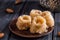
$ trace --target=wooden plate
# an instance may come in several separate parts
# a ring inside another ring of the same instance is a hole
[[[48,32],[41,34],[33,34],[28,31],[29,30],[23,31],[18,30],[17,26],[16,28],[16,23],[17,19],[15,19],[11,21],[9,27],[10,31],[16,35],[23,37],[30,38],[35,38],[44,36],[49,34],[53,31],[54,27],[52,27],[48,28]]]

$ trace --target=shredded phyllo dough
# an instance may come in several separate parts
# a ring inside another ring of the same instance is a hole
[[[42,14],[42,11],[38,10],[33,10],[35,9],[31,10],[30,15],[32,19],[36,16],[38,16]]]
[[[27,29],[31,24],[31,17],[28,15],[21,15],[23,16],[19,16],[16,24],[18,29],[21,30],[27,30]]]
[[[45,12],[42,12],[42,16],[46,19],[46,24],[50,27],[54,26],[54,20],[52,14],[51,16],[51,12],[47,11],[43,11]]]
[[[54,19],[52,15],[51,16],[51,12],[47,11],[43,11],[43,12],[39,10],[33,10],[35,9],[31,10],[30,15],[25,15],[19,16],[17,21],[16,24],[17,28],[20,30],[25,30],[30,29],[28,30],[32,33],[37,33],[41,34],[48,31],[47,28],[55,26],[54,25]]]
[[[31,25],[30,30],[31,33],[40,33],[47,32],[47,28],[46,21],[42,16],[38,16],[34,17],[34,18]]]

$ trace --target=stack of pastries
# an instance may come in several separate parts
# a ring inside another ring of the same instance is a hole
[[[30,29],[28,30],[32,33],[37,33],[41,34],[45,32],[48,32],[47,28],[55,26],[54,25],[54,19],[52,15],[51,16],[51,12],[47,11],[43,11],[42,13],[42,11],[33,9],[32,11],[31,9],[30,15],[23,15],[19,16],[17,21],[16,24],[17,28],[20,30],[25,30]]]

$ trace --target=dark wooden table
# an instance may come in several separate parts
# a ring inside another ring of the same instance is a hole
[[[48,35],[43,37],[37,38],[36,39],[34,38],[35,39],[31,38],[32,39],[20,37],[14,34],[10,31],[8,27],[9,27],[9,24],[11,20],[19,16],[20,15],[25,14],[29,14],[29,12],[33,9],[38,9],[44,11],[45,9],[40,6],[38,2],[26,2],[26,1],[21,3],[17,5],[14,4],[14,1],[10,0],[6,1],[7,0],[4,0],[0,1],[0,32],[4,32],[5,34],[6,35],[2,38],[0,40],[60,40],[60,37],[57,37],[57,32],[59,32],[60,30],[60,13],[52,13],[53,17],[54,15],[55,22],[54,31]],[[7,8],[12,8],[16,11],[12,14],[6,13],[5,10]],[[11,1],[12,1],[12,2],[11,3]]]

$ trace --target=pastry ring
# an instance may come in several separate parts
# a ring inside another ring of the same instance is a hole
[[[39,10],[33,10],[35,9],[31,10],[30,15],[32,18],[36,16],[39,16],[43,13]]]
[[[23,15],[19,17],[18,18],[16,25],[19,30],[24,30],[28,28],[31,24],[31,17],[27,15]]]
[[[34,18],[32,24],[30,27],[30,32],[33,33],[42,33],[47,32],[47,31],[46,27],[47,29],[46,20],[41,16],[37,16],[35,17]]]
[[[53,27],[54,25],[54,19],[52,15],[51,16],[51,12],[47,11],[42,12],[42,15],[40,15],[46,19],[46,23],[49,27]]]

